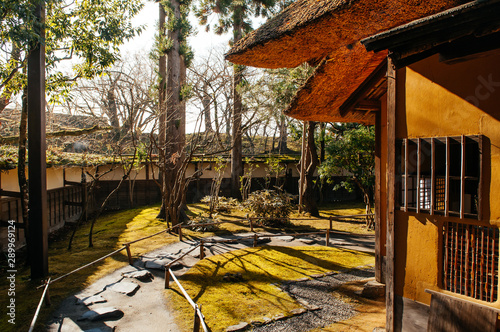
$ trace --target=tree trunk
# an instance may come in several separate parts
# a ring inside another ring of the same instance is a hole
[[[231,195],[236,198],[241,198],[240,189],[240,177],[243,176],[242,136],[242,131],[241,124],[243,107],[240,93],[238,90],[241,84],[243,77],[243,67],[239,65],[233,65],[233,100],[232,123],[232,139],[231,162]],[[235,10],[233,22],[234,43],[238,42],[242,37],[243,33],[243,9],[239,5]]]
[[[203,86],[203,92],[202,90],[203,96],[202,101],[205,130],[207,132],[213,132],[211,120],[210,107],[210,96],[208,92],[208,86],[205,82]]]
[[[314,195],[314,174],[317,167],[319,163],[314,138],[314,134],[315,128],[317,123],[310,121],[308,127],[305,164],[306,165],[304,187],[303,207],[304,211],[311,214],[311,216],[319,217],[319,212],[316,203]]]
[[[281,114],[280,118],[279,133],[280,134],[278,146],[278,150],[279,154],[284,154],[286,153],[288,149],[287,144],[287,136],[288,138],[287,131],[287,127],[285,115]]]
[[[160,49],[159,64],[159,98],[158,102],[159,124],[159,150],[159,158],[162,158],[159,162],[159,173],[160,187],[163,198],[165,196],[164,188],[166,169],[165,164],[166,156],[165,158],[166,134],[166,61],[166,56]],[[161,2],[159,4],[159,33],[160,39],[166,38],[165,33],[165,16],[166,16],[164,8]],[[165,200],[162,199],[162,204],[157,218],[162,219],[166,219],[165,206]]]
[[[163,198],[167,220],[171,221],[173,225],[179,224],[182,211],[184,180],[180,173],[184,153],[183,152],[185,141],[185,114],[183,104],[180,99],[182,82],[182,59],[180,54],[179,29],[168,30],[168,38],[172,43],[167,53],[166,98],[167,112],[166,131],[165,154],[165,164],[166,166],[163,187]],[[178,0],[170,0],[171,18],[177,21],[181,20],[180,4]]]

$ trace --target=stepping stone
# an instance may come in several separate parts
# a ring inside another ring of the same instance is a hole
[[[113,307],[104,307],[100,308],[97,308],[93,310],[89,311],[85,313],[79,318],[78,317],[78,321],[85,320],[95,321],[102,320],[107,320],[118,319],[122,317],[123,317],[124,313],[120,310]]]
[[[382,284],[374,280],[371,280],[366,283],[363,287],[361,294],[364,297],[374,299],[381,298],[385,296],[385,284]]]
[[[64,317],[57,331],[64,332],[83,332],[83,330],[71,319],[67,317]]]
[[[267,237],[262,237],[264,238],[258,238],[257,243],[258,244],[263,244],[271,242],[271,238]]]
[[[313,244],[317,242],[313,239],[303,238],[299,239],[298,240],[306,244],[310,244],[308,245]]]
[[[310,275],[311,278],[315,278],[315,279],[324,277],[326,275],[324,274],[313,274],[315,275]]]
[[[297,309],[292,309],[290,312],[295,316],[302,314],[306,312],[307,312],[307,310],[303,308],[299,308]]]
[[[160,270],[164,270],[165,265],[166,265],[172,261],[168,259],[156,259],[154,260],[149,260],[145,262],[145,268],[150,269]]]
[[[281,236],[277,238],[279,239],[286,242],[290,242],[294,240],[296,238],[292,236]]]
[[[273,317],[273,319],[274,321],[278,321],[284,319],[285,317],[285,315],[283,314],[279,314]]]
[[[123,276],[127,278],[133,278],[137,279],[141,281],[149,281],[155,278],[154,277],[149,271],[145,270],[139,270],[141,271],[136,271],[132,272],[122,273],[122,277]]]
[[[82,299],[78,299],[76,302],[77,305],[81,305],[82,304],[87,306],[98,303],[103,303],[108,301],[105,299],[100,295],[96,295],[92,296],[86,297]]]
[[[140,288],[140,285],[130,282],[120,282],[114,284],[109,287],[109,289],[116,292],[125,294],[130,296],[134,295],[136,291]]]
[[[240,323],[236,325],[230,326],[227,329],[226,327],[226,332],[232,332],[243,331],[247,329],[250,325],[248,323],[244,322],[240,322]]]

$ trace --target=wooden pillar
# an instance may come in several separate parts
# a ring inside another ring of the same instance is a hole
[[[381,112],[377,112],[375,118],[375,194],[375,243],[375,277],[377,282],[384,283],[384,274],[382,269],[383,265],[382,247],[383,243],[381,243],[381,134],[382,136],[381,127]]]
[[[125,244],[127,254],[129,263],[131,265],[133,265],[132,254],[131,256],[130,244]]]
[[[164,278],[165,278],[164,283],[164,287],[165,289],[169,289],[170,277],[170,265],[166,265],[165,267],[165,271]]]
[[[27,85],[28,105],[28,174],[29,195],[28,210],[28,249],[32,280],[48,276],[48,231],[47,208],[46,173],[45,96],[45,48],[44,44],[45,32],[43,26],[45,19],[45,11],[44,0],[35,3],[35,18],[41,25],[35,23],[34,32],[40,36],[40,40],[33,44],[28,59],[28,81]]]
[[[394,331],[395,323],[395,303],[394,284],[395,273],[394,269],[395,263],[394,236],[395,204],[395,171],[396,157],[395,153],[396,125],[396,68],[389,56],[388,58],[387,81],[387,168],[386,172],[387,194],[387,215],[386,246],[387,253],[386,264],[386,330],[389,332]]]
[[[305,165],[306,155],[305,157],[306,144],[307,122],[303,120],[303,129],[302,138],[301,153],[300,168],[299,189],[299,212],[302,212],[303,198],[304,185],[305,179]]]

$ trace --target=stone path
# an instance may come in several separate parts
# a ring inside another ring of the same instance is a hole
[[[136,260],[133,266],[128,266],[118,270],[100,279],[82,291],[65,299],[59,308],[53,312],[52,318],[47,325],[47,331],[70,332],[86,331],[90,332],[121,331],[145,331],[152,332],[159,331],[180,332],[176,324],[163,295],[164,283],[164,271],[163,266],[190,250],[199,242],[195,240],[186,240],[156,250],[145,255]],[[339,232],[331,232],[330,246],[341,247],[368,252],[373,252],[374,244],[374,236],[355,235]],[[218,240],[239,239],[237,243],[211,244],[205,244],[205,257],[216,255],[229,251],[248,247],[253,245],[253,239],[241,239],[252,234],[248,233],[221,237],[217,236],[209,239]],[[324,245],[325,237],[317,235],[296,237],[276,237],[260,238],[258,245],[296,246],[313,245]],[[194,250],[172,268],[176,276],[180,276],[199,261],[199,250]]]

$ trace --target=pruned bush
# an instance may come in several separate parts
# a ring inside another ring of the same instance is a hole
[[[220,220],[216,218],[204,217],[200,215],[192,219],[187,222],[188,225],[192,226],[194,226],[190,228],[194,231],[201,232],[214,232],[220,229],[219,224],[211,225],[205,225],[203,224],[211,223],[215,223],[220,222]]]
[[[289,223],[288,218],[291,213],[293,208],[292,201],[292,196],[286,193],[281,192],[277,192],[273,190],[263,190],[250,193],[248,199],[242,203],[248,211],[251,212],[251,217],[263,218],[261,219],[265,224],[276,225]]]
[[[214,211],[217,212],[229,212],[234,209],[238,208],[239,204],[239,203],[236,199],[232,198],[228,198],[223,196],[219,196],[216,201],[214,205]],[[207,204],[211,204],[211,200],[214,199],[212,196],[206,196],[201,199],[201,202]]]

